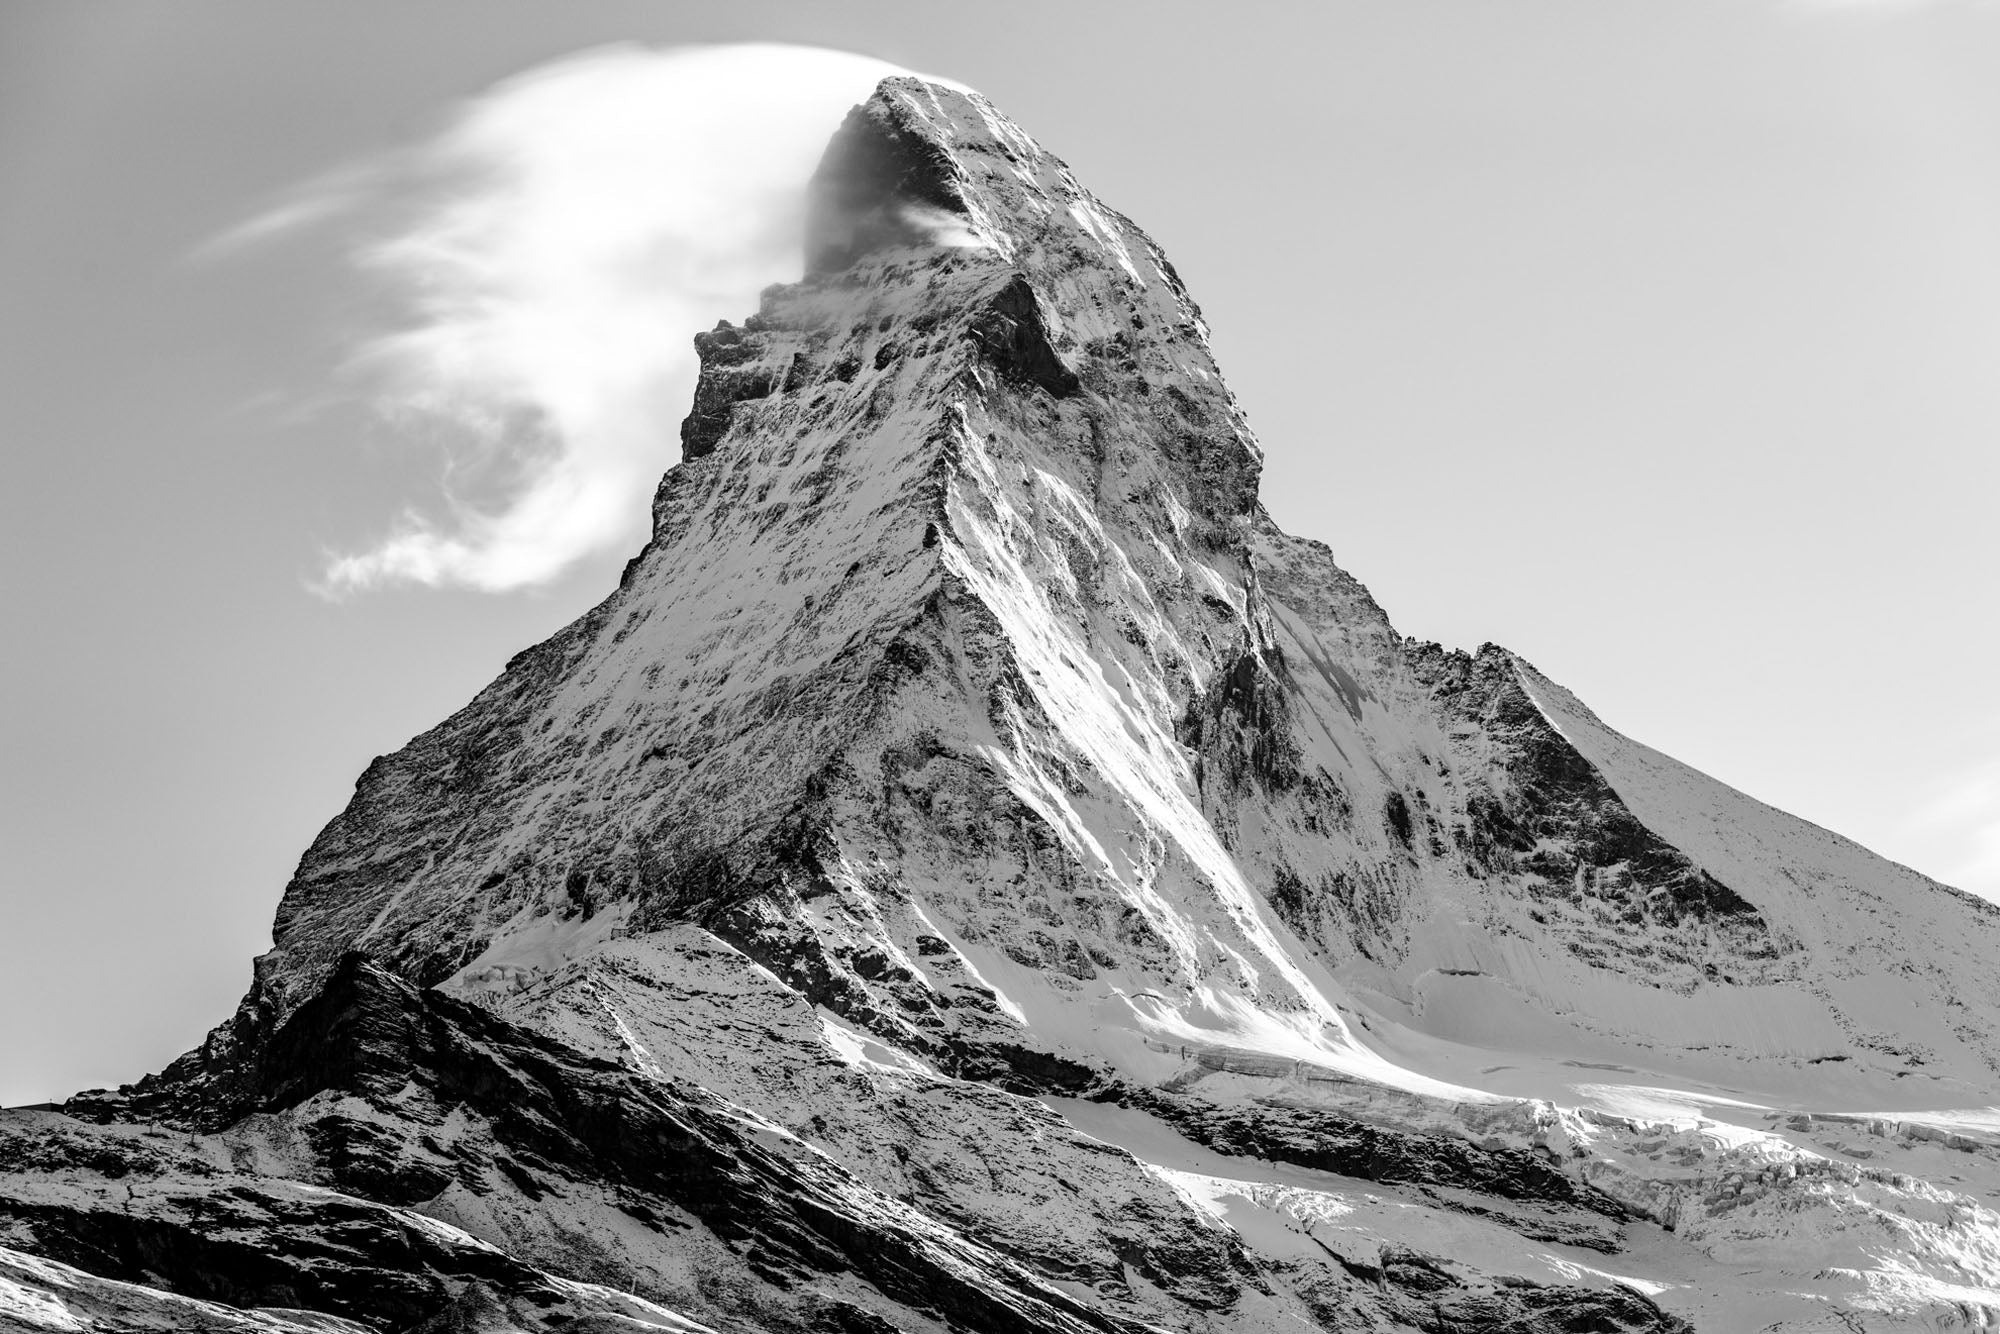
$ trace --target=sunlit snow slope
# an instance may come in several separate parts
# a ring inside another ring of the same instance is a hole
[[[1675,1330],[1967,1328],[2000,1323],[2000,912],[1752,800],[1610,731],[1563,689],[1497,646],[1468,655],[1406,640],[1323,546],[1278,532],[1256,499],[1261,452],[1215,368],[1199,313],[1160,250],[980,96],[892,79],[840,129],[816,178],[804,281],[770,289],[756,315],[697,337],[704,372],[646,544],[604,604],[509,668],[463,711],[370,768],[299,866],[243,1007],[202,1049],[140,1086],[0,1122],[0,1244],[100,1276],[245,1308],[316,1309],[369,1329],[556,1327],[552,1318],[738,1329]],[[202,1236],[219,1211],[265,1254],[307,1255],[349,1207],[384,1239],[418,1216],[451,1228],[405,1301],[374,1295],[417,1261],[376,1241],[347,1284],[292,1275],[218,1289]],[[69,1272],[9,1260],[23,1313],[86,1290]]]

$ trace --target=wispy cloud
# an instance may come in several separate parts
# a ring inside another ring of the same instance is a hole
[[[347,372],[396,430],[397,437],[442,456],[438,491],[412,500],[371,545],[330,556],[318,591],[335,596],[397,583],[507,591],[547,583],[581,557],[638,541],[654,483],[673,459],[696,368],[690,340],[697,329],[753,311],[762,286],[798,277],[805,184],[843,114],[897,67],[866,57],[814,48],[761,45],[662,49],[615,47],[584,52],[507,79],[461,107],[432,139],[313,181],[208,245],[222,256],[349,212],[374,229],[353,251],[360,273],[385,287],[401,317],[356,345]]]
[[[1925,865],[1955,886],[2000,902],[2000,719],[1983,729],[1983,758],[1973,760],[1939,780],[1920,798],[1904,825],[1906,839],[1931,849]]]
[[[197,246],[192,258],[201,261],[219,261],[310,228],[357,209],[386,181],[391,157],[380,161],[345,164],[290,188],[263,209]]]

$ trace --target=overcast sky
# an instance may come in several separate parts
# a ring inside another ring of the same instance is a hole
[[[2000,535],[2000,11],[1974,3],[1326,3],[1309,6],[512,3],[305,6],[14,4],[0,10],[0,627],[0,1103],[38,1100],[156,1070],[234,1007],[290,869],[367,762],[453,711],[517,652],[599,599],[632,549],[689,390],[686,338],[797,267],[782,237],[800,171],[876,67],[826,56],[649,52],[675,44],[785,41],[840,49],[977,86],[1163,244],[1208,314],[1221,362],[1267,448],[1265,500],[1287,528],[1327,541],[1406,632],[1467,647],[1499,640],[1578,693],[1616,728],[1936,877],[2000,898]],[[600,330],[615,355],[572,364],[550,354]],[[601,223],[656,220],[657,245]]]

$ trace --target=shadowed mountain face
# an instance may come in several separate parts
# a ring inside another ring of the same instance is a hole
[[[1721,786],[1610,731],[1562,688],[1499,647],[1468,655],[1405,640],[1324,547],[1279,533],[1256,500],[1261,451],[1211,359],[1199,313],[1158,247],[979,96],[891,79],[838,130],[815,181],[804,282],[771,289],[755,316],[696,336],[704,370],[645,546],[596,610],[519,658],[463,711],[370,768],[300,864],[239,1013],[159,1077],[0,1120],[0,1321],[36,1329],[988,1331],[1920,1329],[2000,1319],[2000,1227],[1993,1090],[2000,1081],[2000,913]]]

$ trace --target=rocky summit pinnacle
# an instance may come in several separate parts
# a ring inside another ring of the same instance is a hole
[[[696,336],[702,371],[646,544],[599,607],[515,660],[462,711],[369,768],[299,865],[239,1012],[163,1074],[49,1109],[0,1113],[0,1324],[29,1329],[983,1331],[1921,1329],[2000,1321],[2000,1117],[1963,1111],[2000,1102],[2000,911],[1754,801],[1614,732],[1547,676],[1493,644],[1472,655],[1406,640],[1324,547],[1279,532],[1256,498],[1261,451],[1215,367],[1200,314],[1160,249],[978,94],[892,78],[840,126],[814,179],[803,281],[770,289],[755,315]]]

